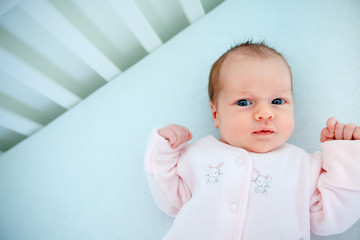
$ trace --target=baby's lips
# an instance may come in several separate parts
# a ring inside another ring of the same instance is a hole
[[[274,130],[272,128],[268,128],[264,127],[265,128],[261,128],[253,132],[253,133],[257,134],[255,133],[262,133],[266,132],[270,133],[274,133]]]

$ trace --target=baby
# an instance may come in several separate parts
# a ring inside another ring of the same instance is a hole
[[[292,90],[292,77],[290,68],[283,56],[275,50],[262,43],[246,42],[230,49],[213,64],[209,79],[209,90],[210,104],[214,126],[220,130],[220,141],[211,135],[190,144],[185,143],[193,137],[187,128],[173,124],[152,131],[145,156],[145,165],[152,194],[159,208],[169,215],[176,217],[172,227],[163,239],[229,240],[252,239],[310,239],[310,230],[319,235],[329,235],[343,232],[360,218],[360,140],[360,127],[353,124],[341,124],[334,118],[330,118],[321,132],[321,152],[310,154],[293,145],[285,143],[292,134],[294,127],[294,106]]]

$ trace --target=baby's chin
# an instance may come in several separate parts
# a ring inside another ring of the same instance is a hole
[[[266,153],[275,150],[281,146],[286,142],[286,138],[282,139],[277,138],[265,141],[251,141],[251,143],[247,142],[239,141],[236,140],[238,139],[229,139],[229,140],[222,138],[219,140],[225,143],[234,147],[238,147],[243,149],[249,152],[258,153]]]
[[[245,148],[248,152],[259,153],[267,153],[277,149],[278,148],[282,145],[281,143],[281,145],[272,147],[257,147]]]
[[[233,145],[234,146],[239,147],[244,149],[249,152],[258,153],[267,153],[275,150],[284,144],[283,142],[275,143],[265,143],[261,142],[257,144],[247,145],[237,145],[239,146]]]

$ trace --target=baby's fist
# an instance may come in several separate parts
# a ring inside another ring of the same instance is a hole
[[[323,142],[331,140],[360,140],[360,127],[355,125],[356,124],[350,124],[338,123],[337,119],[333,118],[329,118],[327,122],[327,127],[324,128],[321,132],[321,137],[320,141]]]
[[[159,135],[166,139],[169,143],[171,147],[172,148],[176,148],[180,145],[192,139],[192,135],[188,129],[182,126],[175,124],[171,124],[167,126],[163,128],[162,128],[158,131]]]

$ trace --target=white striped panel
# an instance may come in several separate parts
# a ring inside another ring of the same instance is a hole
[[[122,19],[112,5],[112,4],[107,1],[99,0],[91,0],[92,4],[84,4],[84,0],[71,0],[75,7],[76,8],[81,9],[81,12],[90,24],[93,25],[92,29],[96,30],[97,34],[101,34],[102,41],[99,37],[94,44],[106,54],[109,59],[116,63],[119,68],[123,70],[127,69],[138,60],[146,55],[146,51]],[[83,25],[83,23],[78,23],[79,25]]]
[[[78,56],[107,81],[111,80],[122,71],[100,51],[77,29],[54,7],[48,2],[44,0],[24,0],[19,6],[38,22],[42,26],[46,29],[73,51]]]
[[[1,71],[0,72],[0,92],[11,98],[12,98],[21,103],[40,112],[45,112],[43,113],[49,112],[56,107],[61,108],[52,101],[41,95],[37,92],[30,88],[26,85],[9,76]]]
[[[0,47],[0,70],[17,80],[40,93],[55,102],[67,109],[71,108],[74,105],[82,100],[77,96],[52,80],[23,61]]]
[[[194,22],[201,17],[205,15],[205,12],[200,0],[179,0],[180,3],[184,11],[186,16],[190,23],[192,23]]]
[[[43,126],[40,124],[17,114],[0,107],[0,125],[13,131],[19,133],[23,135],[28,136],[42,128]]]
[[[162,41],[139,9],[133,0],[125,0],[121,1],[115,0],[108,0],[114,7],[114,8],[119,14],[121,18],[129,28],[147,52],[151,52],[157,48],[162,45]]]

